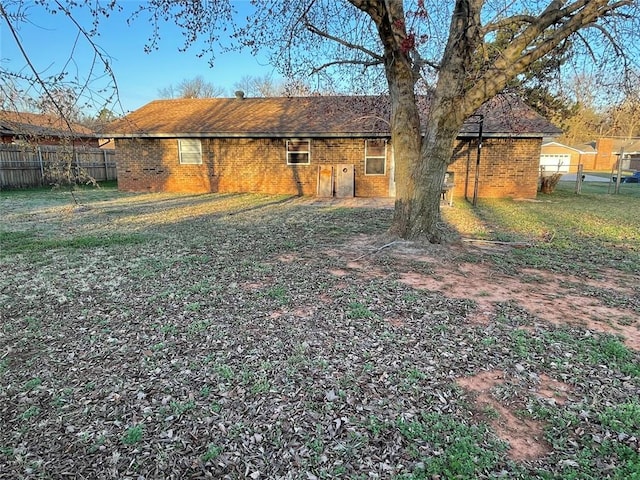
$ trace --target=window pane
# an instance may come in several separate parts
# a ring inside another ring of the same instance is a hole
[[[287,151],[287,164],[310,164],[310,140],[288,140],[286,145]]]
[[[371,157],[385,157],[385,140],[367,140],[366,149],[366,156]]]
[[[383,139],[370,139],[365,141],[365,175],[385,175],[386,147],[386,141]]]
[[[302,164],[309,163],[309,157],[308,153],[304,152],[306,153],[289,153],[288,156],[288,163],[293,164]]]
[[[181,156],[181,164],[201,164],[201,156],[198,154],[184,154],[184,152]]]
[[[288,151],[291,152],[307,152],[309,149],[309,142],[307,141],[289,141],[288,144]]]
[[[385,159],[380,157],[371,158],[367,157],[366,160],[365,170],[365,174],[370,175],[384,175],[385,171]]]
[[[201,141],[198,139],[184,139],[178,141],[180,164],[201,164],[202,162]]]

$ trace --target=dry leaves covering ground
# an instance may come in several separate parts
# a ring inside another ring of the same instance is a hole
[[[40,202],[13,195],[2,198],[4,251],[0,254],[0,478],[250,478],[254,479],[389,478],[632,478],[640,472],[640,437],[639,276],[612,272],[590,280],[532,270],[509,276],[495,269],[484,251],[470,243],[444,247],[391,241],[383,236],[392,215],[388,204],[344,205],[310,200],[248,195],[209,196],[129,195],[113,193],[87,195],[86,208],[73,208],[63,193],[43,195]]]

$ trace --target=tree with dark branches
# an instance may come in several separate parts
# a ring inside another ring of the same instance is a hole
[[[610,79],[614,69],[621,79],[636,53],[638,25],[638,3],[634,0],[519,0],[513,1],[457,0],[451,4],[426,0],[407,1],[399,0],[295,0],[288,2],[272,1],[252,1],[255,10],[245,25],[237,26],[234,37],[239,44],[257,50],[268,48],[272,53],[272,61],[287,78],[325,75],[336,81],[343,78],[354,91],[359,85],[384,85],[378,90],[389,95],[392,104],[391,133],[396,163],[396,202],[393,231],[402,237],[441,241],[439,201],[443,177],[451,161],[454,142],[465,120],[483,104],[507,88],[516,78],[533,70],[544,60],[563,55],[570,43],[573,56],[587,55],[595,65],[616,58],[616,65],[607,65]],[[180,11],[181,24],[191,35],[204,34],[211,39],[217,38],[213,18],[216,10],[225,12],[222,1],[209,2],[208,21],[204,22],[203,12],[190,9],[189,3],[154,0],[141,8],[153,17],[172,11]],[[431,106],[426,123],[421,125],[416,102],[416,86],[423,81],[431,93]],[[509,42],[495,41],[505,32],[509,32]]]
[[[75,41],[62,66],[58,71],[45,74],[32,63],[30,53],[26,49],[19,34],[19,25],[29,22],[30,9],[35,7],[31,3],[20,0],[13,0],[0,3],[0,21],[5,24],[25,63],[26,67],[16,72],[7,68],[0,61],[0,91],[4,91],[11,85],[17,86],[23,98],[35,99],[32,106],[41,111],[59,116],[70,124],[73,120],[72,116],[77,115],[87,106],[100,108],[118,102],[118,89],[116,79],[111,67],[111,57],[99,45],[95,40],[97,33],[98,19],[107,14],[110,9],[117,8],[115,1],[104,7],[98,1],[89,8],[93,18],[92,24],[88,26],[79,24],[74,13],[74,8],[78,6],[76,2],[34,2],[54,14],[61,14],[76,33]],[[88,45],[92,54],[87,72],[70,72],[75,62],[76,47],[81,43]],[[95,87],[95,81],[102,79],[107,86]]]
[[[638,57],[639,7],[637,0],[456,0],[450,3],[427,0],[251,0],[253,11],[241,22],[233,14],[234,2],[227,0],[192,1],[188,0],[151,0],[140,5],[135,17],[148,19],[153,27],[148,48],[157,48],[162,22],[171,20],[183,29],[185,49],[200,39],[206,39],[208,53],[233,48],[246,48],[271,52],[271,62],[287,78],[307,80],[311,75],[331,84],[327,90],[372,91],[387,94],[391,102],[391,139],[395,158],[396,202],[392,231],[403,238],[424,238],[434,242],[441,241],[439,200],[444,175],[451,161],[454,142],[464,122],[483,104],[512,85],[515,79],[532,71],[542,62],[564,54],[570,44],[573,59],[588,59],[592,68],[602,67],[603,81],[623,78]],[[117,6],[116,2],[85,1],[71,3],[84,6],[92,11],[98,30],[100,14]],[[432,100],[426,124],[420,124],[416,93],[418,89],[429,93]],[[507,33],[509,42],[496,41]],[[58,0],[53,8],[65,9]]]

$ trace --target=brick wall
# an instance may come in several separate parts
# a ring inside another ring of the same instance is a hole
[[[311,144],[311,161],[309,165],[286,165],[286,139],[202,139],[203,165],[180,165],[177,139],[116,139],[116,152],[119,188],[124,191],[161,191],[199,193],[214,192],[251,192],[275,194],[312,195],[317,194],[318,165],[355,164],[355,195],[365,197],[389,196],[389,158],[391,149],[387,147],[387,168],[385,174],[375,176],[365,175],[365,139],[312,139]],[[480,168],[479,197],[514,197],[531,198],[536,197],[541,139],[496,139],[484,139]],[[472,197],[476,157],[476,140],[460,140],[456,146],[455,161],[448,170],[455,173],[455,196],[464,195],[467,158],[470,164],[468,194]]]
[[[356,196],[387,196],[389,187],[388,165],[385,175],[373,176],[364,174],[365,139],[311,139],[310,165],[286,165],[286,139],[202,139],[202,165],[181,165],[179,161],[177,139],[116,139],[116,152],[120,190],[127,191],[217,192],[255,192],[273,194],[313,195],[317,194],[318,165],[354,164],[355,168]]]
[[[542,139],[538,138],[485,138],[483,142],[479,171],[478,196],[486,198],[512,197],[517,198],[535,198],[537,193],[539,170],[539,160]],[[454,151],[454,162],[447,170],[454,173],[454,196],[465,196],[465,183],[468,197],[473,197],[475,177],[477,152],[477,139],[466,139],[458,141]],[[467,175],[468,164],[468,182],[465,182]]]
[[[595,161],[593,166],[593,170],[600,171],[611,171],[617,160],[617,156],[613,155],[613,139],[609,138],[600,138],[596,140],[596,152]]]
[[[588,152],[586,153],[581,153],[579,157],[579,163],[583,164],[583,169],[587,171],[592,170],[596,170],[596,160],[597,154]]]

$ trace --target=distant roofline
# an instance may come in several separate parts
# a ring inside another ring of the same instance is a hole
[[[592,145],[593,151],[586,151],[579,148],[555,141],[551,141],[543,142],[542,146],[556,145],[565,148],[575,151],[581,154],[590,155],[597,155],[598,151],[595,146]],[[630,139],[626,139],[622,137],[599,137],[612,140],[617,141],[623,140],[632,143],[640,142],[640,138],[636,137]],[[640,150],[630,150],[622,152],[625,155],[636,155],[640,153]],[[615,149],[610,152],[613,155],[619,156],[621,153],[620,149]],[[585,145],[589,145],[587,142]],[[622,147],[624,150],[624,145]]]
[[[548,142],[544,142],[541,146],[555,145],[569,149],[570,149],[582,154],[594,154],[597,152],[593,151],[587,151],[574,147],[555,141],[550,141]]]
[[[98,138],[97,131],[75,121],[66,122],[64,118],[52,114],[20,111],[8,110],[0,110],[0,132],[7,136],[23,137],[62,138],[81,139]]]

